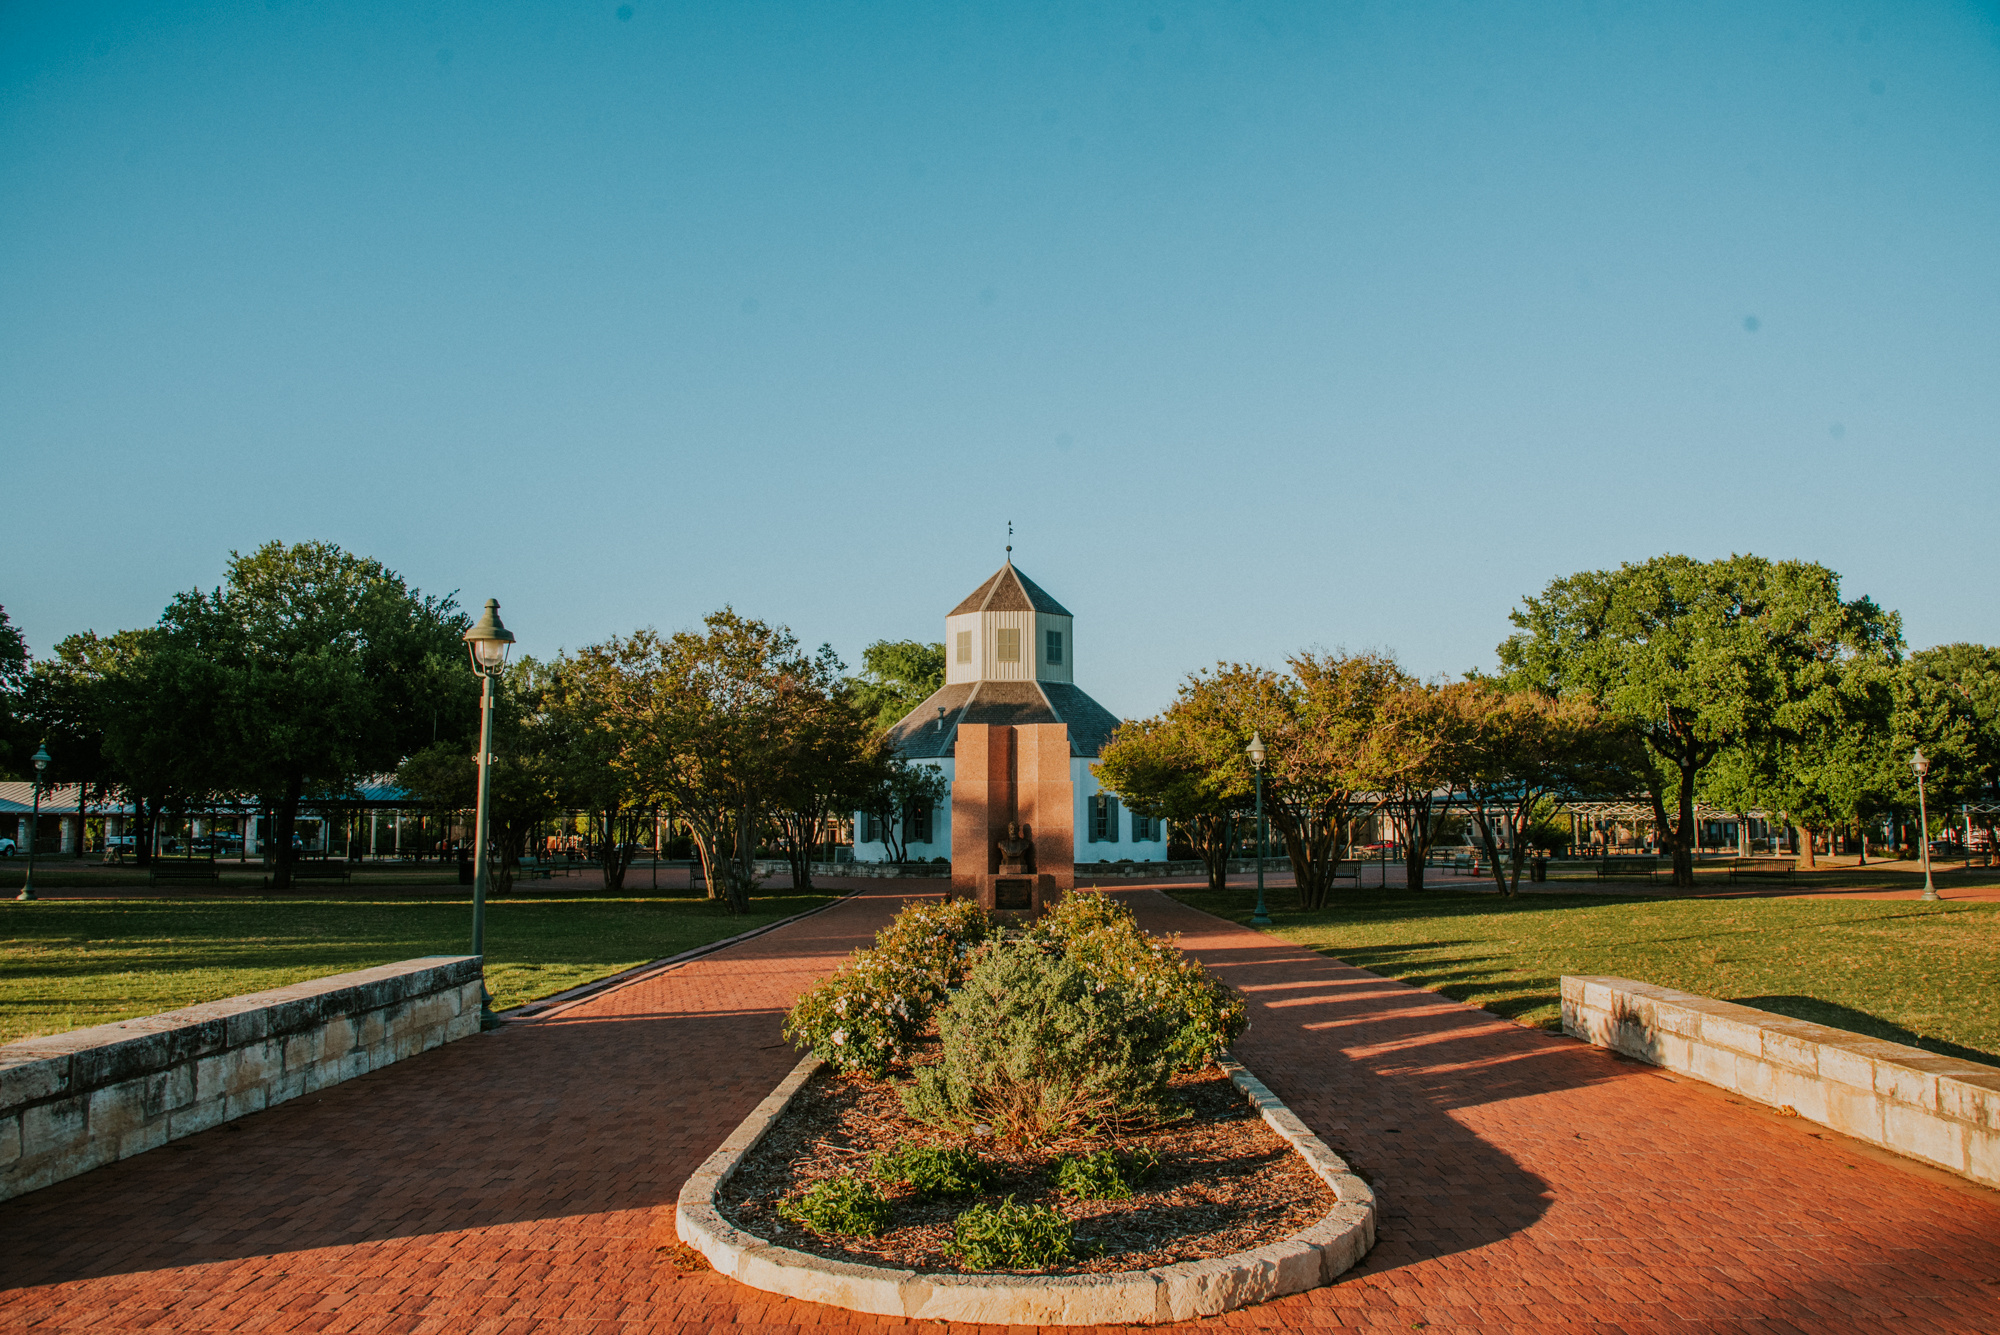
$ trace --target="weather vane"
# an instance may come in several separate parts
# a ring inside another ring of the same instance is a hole
[[[1013,534],[1013,529],[1011,519],[1007,523],[1007,534],[1010,539]],[[1009,542],[1005,549],[1008,554],[1011,555],[1011,542]]]

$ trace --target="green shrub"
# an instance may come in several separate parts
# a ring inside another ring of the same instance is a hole
[[[975,948],[990,933],[990,921],[976,901],[924,901],[908,906],[878,935],[873,949],[858,952],[839,970],[805,993],[794,1005],[785,1023],[784,1036],[841,1070],[880,1077],[891,1063],[904,1058],[913,1042],[927,1029],[934,1011],[963,979]]]
[[[1058,1189],[1079,1199],[1126,1199],[1132,1195],[1133,1189],[1150,1180],[1159,1170],[1159,1158],[1153,1150],[1143,1148],[1122,1159],[1112,1149],[1106,1149],[1075,1156],[1058,1156],[1051,1167],[1051,1177]]]
[[[986,1169],[977,1154],[962,1148],[920,1147],[906,1145],[896,1150],[879,1153],[873,1158],[872,1171],[879,1180],[895,1183],[906,1183],[920,1196],[960,1196],[977,1192],[986,1180]]]
[[[1168,1018],[1174,1031],[1169,1041],[1175,1070],[1199,1070],[1248,1027],[1243,998],[1179,949],[1177,937],[1153,937],[1141,931],[1131,910],[1101,892],[1072,892],[1038,921],[1028,934],[1030,939],[1061,951],[1096,982],[1130,993]]]
[[[1081,1126],[1156,1112],[1172,1069],[1172,1023],[1142,997],[1094,980],[1068,960],[1031,945],[1017,943],[987,951],[937,1017],[942,1052],[938,1063],[922,1068],[903,1094],[906,1109],[921,1121],[954,1128],[985,1121],[1001,1139],[1032,1144]]]
[[[891,1215],[890,1207],[874,1183],[858,1174],[850,1173],[820,1181],[798,1195],[781,1200],[776,1209],[781,1216],[819,1235],[874,1236],[888,1225]]]
[[[952,1240],[943,1250],[969,1270],[1046,1268],[1070,1255],[1072,1239],[1071,1226],[1049,1207],[1019,1205],[1010,1195],[997,1205],[977,1204],[959,1215],[955,1222]]]

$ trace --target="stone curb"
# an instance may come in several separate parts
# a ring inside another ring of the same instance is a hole
[[[1356,1264],[1374,1244],[1377,1207],[1373,1190],[1256,1078],[1225,1052],[1218,1063],[1263,1118],[1334,1192],[1339,1203],[1318,1222],[1282,1241],[1220,1258],[1110,1274],[1051,1276],[928,1273],[834,1261],[776,1245],[731,1226],[714,1206],[717,1193],[822,1063],[806,1056],[683,1185],[675,1219],[681,1240],[703,1254],[718,1272],[761,1290],[877,1315],[946,1321],[1038,1325],[1149,1324],[1208,1316],[1323,1286]]]

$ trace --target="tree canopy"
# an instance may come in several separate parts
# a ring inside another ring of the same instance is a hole
[[[946,669],[945,649],[942,642],[896,641],[878,640],[865,648],[862,657],[863,672],[853,687],[855,706],[873,721],[875,728],[885,730],[894,725],[944,684]]]
[[[1626,722],[1645,745],[1643,779],[1663,841],[1673,850],[1675,883],[1692,885],[1694,803],[1704,772],[1725,750],[1802,728],[1839,710],[1856,689],[1857,668],[1895,661],[1901,650],[1900,620],[1865,598],[1842,600],[1837,574],[1821,565],[1741,555],[1708,562],[1673,555],[1558,579],[1509,615],[1518,630],[1498,647],[1510,683],[1552,696],[1586,695]]]

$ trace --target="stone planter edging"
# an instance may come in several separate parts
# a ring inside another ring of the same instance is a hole
[[[715,1196],[820,1065],[817,1057],[806,1056],[682,1186],[676,1216],[679,1238],[706,1257],[718,1272],[761,1290],[878,1315],[995,1324],[1075,1325],[1177,1321],[1224,1312],[1325,1285],[1356,1264],[1375,1242],[1376,1201],[1371,1188],[1256,1078],[1225,1053],[1218,1062],[1272,1130],[1285,1139],[1336,1195],[1338,1203],[1320,1221],[1281,1241],[1219,1258],[1110,1274],[1043,1276],[1003,1274],[946,1275],[836,1261],[785,1248],[731,1226],[716,1209]]]

